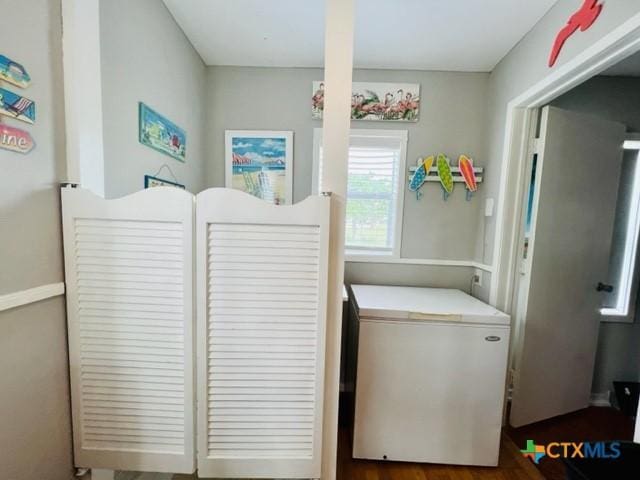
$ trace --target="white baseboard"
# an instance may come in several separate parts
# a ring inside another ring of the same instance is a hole
[[[611,407],[610,394],[610,390],[605,392],[598,393],[592,392],[590,398],[590,403],[589,401],[590,406],[601,407]]]
[[[151,473],[129,472],[120,471],[115,473],[115,480],[171,480],[174,475],[170,473]]]

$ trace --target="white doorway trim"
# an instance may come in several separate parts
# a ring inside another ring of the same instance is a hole
[[[515,277],[518,263],[518,247],[520,220],[524,198],[523,194],[525,170],[524,166],[528,149],[528,118],[530,110],[541,106],[634,53],[640,50],[640,14],[636,14],[620,26],[608,34],[564,65],[552,71],[544,78],[508,103],[503,152],[502,165],[494,242],[493,271],[490,292],[490,303],[500,309],[508,312],[512,312]]]
[[[67,182],[78,184],[98,195],[104,197],[105,191],[105,173],[103,139],[100,26],[100,11],[99,0],[62,0],[64,90],[65,108],[67,173]]]

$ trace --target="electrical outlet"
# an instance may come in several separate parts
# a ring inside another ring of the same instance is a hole
[[[483,271],[479,269],[475,269],[474,275],[473,278],[473,284],[480,287],[482,286],[483,272]]]

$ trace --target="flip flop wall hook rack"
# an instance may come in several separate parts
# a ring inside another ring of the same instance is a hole
[[[430,156],[418,159],[416,166],[409,168],[409,187],[410,191],[414,191],[418,200],[423,196],[421,189],[426,182],[439,182],[443,190],[443,197],[445,202],[453,192],[455,183],[464,183],[466,188],[466,197],[467,201],[471,200],[473,193],[477,191],[478,186],[483,180],[483,167],[473,167],[473,160],[469,157],[465,155],[460,155],[458,162],[458,166],[451,166],[451,161],[445,154],[439,154],[436,156]]]

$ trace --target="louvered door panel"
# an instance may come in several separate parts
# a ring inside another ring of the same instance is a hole
[[[151,189],[121,199],[107,201],[83,190],[63,189],[63,217],[75,455],[77,467],[191,473],[194,469],[194,436],[193,351],[192,344],[193,196],[177,189]]]
[[[329,199],[316,197],[291,207],[276,207],[237,191],[214,189],[199,194],[197,211],[198,271],[199,396],[198,439],[199,445],[198,468],[202,476],[237,478],[247,477],[278,478],[315,478],[320,476],[320,461],[326,297]],[[234,205],[232,214],[227,205]]]

